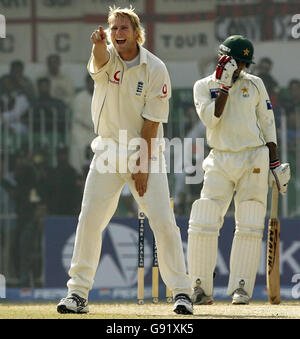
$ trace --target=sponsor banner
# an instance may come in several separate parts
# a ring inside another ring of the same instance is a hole
[[[155,8],[156,12],[161,14],[180,13],[186,13],[203,12],[214,11],[216,6],[216,0],[155,0]]]
[[[86,0],[82,1],[80,0],[81,4],[82,2],[83,12],[86,14],[93,14],[107,15],[109,11],[109,7],[112,6],[116,5],[118,7],[130,7],[131,4],[135,9],[137,13],[142,13],[145,11],[146,5],[146,0]]]
[[[261,2],[261,0],[216,0],[218,6],[222,6],[231,5],[229,6],[236,5],[242,5],[257,4]],[[279,0],[281,1],[283,0]]]
[[[43,289],[7,289],[6,298],[7,301],[16,302],[42,302],[51,301],[56,302],[63,298],[65,298],[68,292],[66,288],[57,289],[45,288]],[[134,302],[137,298],[137,287],[131,287],[129,288],[104,288],[91,290],[89,297],[89,302],[122,302],[127,301]],[[300,288],[299,283],[292,288],[289,286],[281,286],[281,296],[282,300],[300,300]],[[266,301],[268,298],[266,288],[265,286],[256,285],[253,294],[253,300]],[[227,286],[214,287],[214,296],[215,300],[231,300],[231,297],[227,295]],[[152,297],[152,287],[146,286],[144,291],[145,299],[146,301],[150,301]],[[165,288],[160,285],[159,294],[159,302],[166,302],[165,292]]]
[[[261,19],[259,16],[255,15],[242,16],[234,17],[218,15],[216,21],[216,39],[219,41],[224,41],[228,36],[236,34],[240,34],[245,36],[249,39],[254,42],[258,42],[266,39],[263,35],[262,37]],[[292,19],[293,15],[291,14],[289,15],[279,15],[274,17],[270,22],[272,28],[268,40],[285,41],[290,41],[294,39],[292,35],[294,23]]]
[[[206,21],[188,24],[186,23],[180,24],[176,23],[172,24],[156,24],[155,29],[155,53],[161,58],[165,60],[196,60],[209,57],[216,52],[215,43],[214,22]]]
[[[82,1],[80,0],[57,1],[46,0],[44,1],[36,1],[36,6],[37,16],[41,18],[55,18],[53,19],[72,17],[78,17],[82,14],[82,10],[81,5]]]
[[[7,20],[14,19],[23,19],[30,18],[31,14],[31,0],[13,1],[2,1],[4,0],[0,1],[0,13],[4,15],[7,19]]]
[[[293,27],[295,26],[295,22],[293,22],[293,18],[294,14],[289,14],[291,15],[279,15],[274,18],[273,27],[273,39],[275,40],[288,41],[296,39],[293,35]],[[299,10],[300,12],[300,7]]]
[[[215,35],[218,42],[224,41],[228,37],[232,35],[236,35],[237,34],[245,36],[253,42],[261,40],[261,29],[260,25],[261,19],[259,16],[233,17],[221,16],[217,16],[215,27]]]
[[[134,218],[113,218],[103,234],[103,244],[100,262],[95,278],[93,295],[101,300],[136,299],[138,248],[138,220]],[[51,290],[64,289],[69,278],[68,272],[73,251],[77,219],[73,218],[47,218],[45,228],[45,288]],[[298,231],[299,220],[283,219],[281,223],[281,274],[282,296],[288,299],[298,294],[297,289],[300,278],[300,235]],[[214,283],[216,294],[225,289],[228,283],[229,273],[229,260],[234,231],[234,219],[226,218],[220,236],[218,257],[216,269],[216,277]],[[145,285],[147,296],[151,297],[152,271],[152,233],[146,221],[145,234]],[[257,276],[254,298],[261,299],[266,298],[265,286],[266,282],[265,274],[266,264],[266,244],[267,228],[266,228],[263,241],[261,261]],[[177,223],[181,230],[184,251],[186,258],[188,218],[178,218]],[[160,285],[162,290],[161,297],[165,292],[165,286],[161,280]],[[227,292],[222,292],[225,298]]]
[[[6,32],[6,36],[4,39],[0,39],[0,56],[1,64],[6,64],[4,63],[10,64],[11,61],[17,59],[19,60],[21,55],[22,61],[27,62],[31,61],[32,48],[31,50],[32,41],[31,28],[28,24],[20,24],[14,25],[7,22]]]

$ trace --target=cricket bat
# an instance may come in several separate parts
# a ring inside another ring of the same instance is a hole
[[[276,184],[274,184],[272,192],[271,206],[270,217],[268,225],[267,253],[267,266],[266,279],[267,283],[268,299],[271,304],[280,304],[280,222],[278,218],[278,200],[279,194],[278,189]]]

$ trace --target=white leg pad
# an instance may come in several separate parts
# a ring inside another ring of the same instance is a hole
[[[238,204],[236,212],[236,229],[231,251],[230,264],[230,274],[228,288],[228,295],[232,295],[235,290],[240,287],[239,284],[242,279],[245,282],[244,289],[250,297],[252,297],[256,276],[259,266],[262,247],[262,241],[266,208],[262,203],[254,201],[248,201]]]
[[[218,249],[218,238],[221,225],[221,211],[218,205],[213,201],[206,199],[200,199],[195,202],[192,208],[189,226],[188,247],[187,254],[189,273],[194,288],[196,286],[196,282],[199,278],[201,281],[201,287],[207,296],[211,296],[213,293],[213,273],[216,265]]]

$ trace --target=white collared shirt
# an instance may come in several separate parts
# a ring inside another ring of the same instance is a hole
[[[215,80],[215,73],[209,76],[196,82],[194,89],[194,100],[197,112],[201,120],[206,127],[207,131],[207,142],[210,147],[217,150],[224,151],[239,152],[251,148],[258,147],[270,142],[277,144],[276,131],[273,109],[269,97],[262,80],[258,77],[245,72],[241,72],[240,76],[230,90],[228,99],[222,115],[219,119],[215,115],[215,102],[220,85]]]
[[[171,96],[171,85],[169,75],[165,64],[158,58],[141,46],[139,46],[140,50],[140,64],[129,69],[119,55],[113,45],[109,45],[108,50],[110,58],[107,64],[101,68],[98,72],[94,72],[93,59],[93,54],[91,57],[88,66],[88,70],[91,76],[94,80],[95,86],[92,104],[92,116],[95,132],[100,138],[112,138],[115,142],[119,143],[119,130],[126,130],[128,135],[128,142],[134,138],[139,138],[145,119],[160,123],[158,137],[163,139],[163,128],[162,123],[167,123],[169,112],[169,100]]]

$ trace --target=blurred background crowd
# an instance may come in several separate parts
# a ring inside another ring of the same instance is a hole
[[[90,109],[93,91],[93,81],[87,73],[84,61],[80,66],[83,81],[76,81],[74,76],[65,70],[72,62],[64,57],[64,53],[50,46],[48,55],[42,60],[29,60],[19,52],[1,60],[0,75],[0,235],[1,249],[0,266],[8,277],[10,286],[35,287],[42,286],[43,220],[49,216],[73,216],[78,217],[86,175],[93,155],[90,146],[94,136]],[[296,70],[283,82],[279,71],[277,76],[274,68],[289,68],[289,60],[282,58],[280,65],[276,64],[280,58],[272,52],[272,48],[261,48],[265,40],[260,36],[259,56],[250,72],[262,78],[270,96],[275,114],[280,145],[281,160],[290,162],[293,175],[288,195],[280,207],[281,215],[287,217],[300,217],[300,209],[297,203],[300,182],[297,173],[299,155],[300,75]],[[193,85],[194,81],[213,72],[216,65],[217,46],[223,40],[215,38],[213,53],[209,52],[210,58],[205,57],[205,64],[199,65],[202,51],[207,54],[205,45],[199,45],[199,55],[195,55],[195,60],[169,60],[165,60],[174,84],[173,94],[170,104],[170,121],[165,127],[165,138],[205,138],[205,130],[196,113],[193,101]],[[177,216],[188,216],[193,201],[199,198],[201,185],[185,185],[185,178],[193,173],[174,174],[171,170],[169,177],[171,195],[175,200],[175,212]],[[121,197],[116,216],[127,217],[136,217],[137,208],[126,186]],[[198,6],[198,13],[202,11],[209,1],[195,1],[191,6]],[[227,31],[233,34],[248,34],[237,25]],[[152,42],[145,46],[156,53],[153,43],[156,37],[150,36]],[[191,71],[187,67],[188,62],[197,66],[192,78]],[[243,1],[229,1],[239,10],[239,4],[245,5]],[[151,9],[152,0],[145,0],[145,10]],[[203,158],[210,150],[205,142]],[[5,39],[0,39],[0,54],[3,49]],[[193,25],[197,25],[197,17],[190,16]],[[175,11],[176,1],[172,2],[170,13]],[[15,26],[13,19],[11,24],[7,26],[8,38],[10,28]],[[261,1],[249,0],[246,5],[256,4]],[[6,8],[0,3],[0,13],[5,13]],[[40,72],[31,72],[36,63]],[[281,48],[289,48],[288,42],[284,41]],[[240,22],[241,18],[237,12],[235,19]],[[139,7],[139,1],[130,1]],[[293,1],[297,5],[300,13],[300,3]],[[259,38],[253,38],[255,46]],[[215,22],[221,19],[218,13]],[[178,50],[183,51],[178,41]],[[164,38],[166,44],[172,40]],[[186,74],[184,80],[180,70]],[[194,149],[194,160],[198,157]],[[147,11],[142,18],[147,19]],[[185,22],[185,17],[181,18],[181,22]],[[90,39],[88,34],[84,40]],[[186,10],[190,13],[187,3]],[[173,23],[170,18],[170,28]],[[177,81],[181,78],[183,83]],[[247,17],[243,19],[247,23]]]

